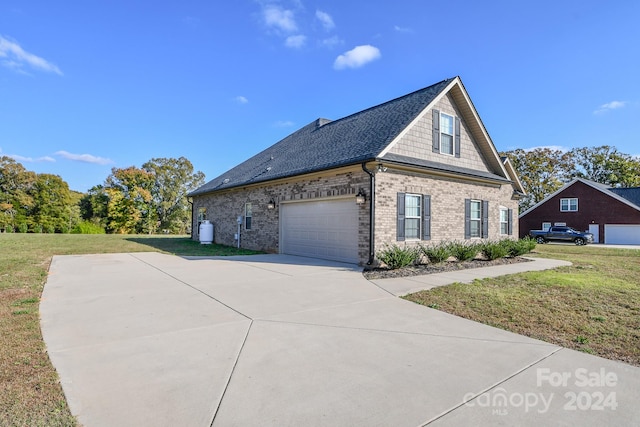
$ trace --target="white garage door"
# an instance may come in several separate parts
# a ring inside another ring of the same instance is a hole
[[[605,224],[605,244],[633,244],[635,245],[640,244],[640,225],[615,225]]]
[[[281,205],[280,246],[281,253],[327,259],[354,263],[358,263],[358,207],[353,197],[345,200],[329,201],[298,202]]]

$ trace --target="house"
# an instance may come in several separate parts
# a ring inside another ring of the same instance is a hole
[[[594,242],[610,244],[640,244],[640,187],[632,188],[616,188],[580,178],[576,178],[526,211],[519,215],[520,236],[526,236],[531,229],[545,229],[554,225],[566,225],[576,229],[591,232],[594,236]]]
[[[214,242],[277,253],[291,254],[364,264],[374,264],[376,252],[388,244],[415,245],[457,240],[499,239],[518,235],[518,225],[513,216],[524,190],[509,161],[500,157],[458,76],[337,120],[317,119],[261,152],[190,193],[193,205],[193,238],[198,239],[197,232],[200,221],[207,219],[214,224]]]

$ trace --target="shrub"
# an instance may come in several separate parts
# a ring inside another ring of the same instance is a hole
[[[504,257],[508,254],[508,250],[504,242],[489,242],[481,243],[481,250],[484,256],[489,260],[493,260]]]
[[[443,243],[438,244],[430,246],[420,246],[421,252],[428,258],[430,262],[435,263],[439,263],[444,261],[451,256],[450,245]]]
[[[419,254],[415,247],[402,247],[395,245],[385,245],[385,249],[378,251],[377,258],[385,264],[391,269],[398,269],[413,264],[417,261]]]
[[[477,255],[480,250],[479,244],[475,243],[470,243],[452,242],[449,246],[450,251],[451,255],[455,257],[460,262],[469,260],[473,259]]]
[[[511,240],[507,239],[503,241],[506,248],[509,256],[514,257],[520,256],[530,252],[535,248],[536,242],[532,239],[528,237],[520,240]]]
[[[41,233],[43,232],[43,228],[42,225],[38,224],[37,224],[33,226],[33,233]]]
[[[43,232],[50,234],[56,233],[55,232],[55,228],[54,226],[49,224],[50,225],[47,225],[43,226]]]
[[[20,233],[27,233],[28,229],[28,227],[26,223],[24,222],[20,223],[18,225],[17,231]]]
[[[82,221],[73,228],[71,232],[73,234],[105,234],[104,228],[89,221]]]
[[[14,231],[14,229],[12,225],[7,225],[5,228],[5,232],[8,233],[13,233]]]

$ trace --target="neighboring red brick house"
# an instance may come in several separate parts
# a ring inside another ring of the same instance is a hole
[[[584,179],[578,178],[569,183],[534,206],[522,213],[519,217],[520,236],[525,237],[531,229],[542,229],[555,225],[566,225],[582,231],[589,231],[594,234],[594,239],[596,243],[619,244],[640,244],[640,187],[630,188],[615,188]]]

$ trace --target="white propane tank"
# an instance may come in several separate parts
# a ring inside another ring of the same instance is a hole
[[[212,223],[208,220],[204,220],[200,225],[199,230],[199,238],[200,244],[210,244],[213,242],[214,232],[214,227]]]

